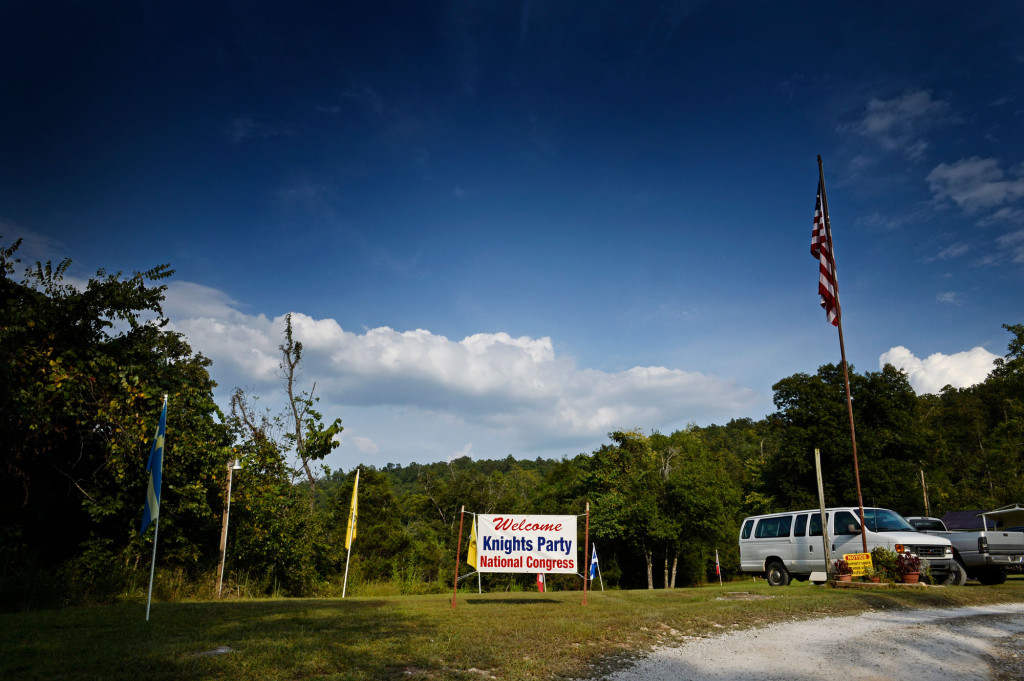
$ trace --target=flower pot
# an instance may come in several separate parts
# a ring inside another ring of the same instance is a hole
[[[852,582],[852,575],[848,574],[841,574],[837,576],[838,581],[845,582]]]
[[[869,579],[871,583],[880,583],[881,581],[881,577],[879,576],[870,576]]]
[[[901,581],[906,584],[915,584],[919,582],[920,573],[908,573],[901,576]]]

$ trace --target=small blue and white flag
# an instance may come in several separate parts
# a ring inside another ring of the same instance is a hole
[[[164,450],[167,408],[167,401],[165,396],[164,403],[157,430],[152,446],[147,468],[150,475],[140,533],[144,534],[149,525],[159,517],[162,470],[162,462]]]
[[[589,575],[589,579],[592,580],[595,578],[598,567],[598,559],[596,551],[596,544],[593,544],[593,550],[590,565]]]

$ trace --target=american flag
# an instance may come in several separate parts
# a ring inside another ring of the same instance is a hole
[[[838,326],[840,314],[839,304],[836,294],[836,274],[834,261],[826,231],[826,216],[824,211],[822,198],[823,188],[821,180],[819,180],[810,251],[813,257],[819,261],[819,289],[821,307],[825,310],[828,321],[834,326]]]

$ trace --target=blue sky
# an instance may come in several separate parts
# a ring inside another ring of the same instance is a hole
[[[327,461],[334,468],[452,458],[557,457],[593,450],[616,428],[673,429],[771,413],[773,382],[839,359],[838,337],[817,304],[817,265],[809,253],[819,153],[824,159],[849,360],[858,371],[877,370],[885,360],[906,369],[919,393],[981,381],[1010,338],[1000,325],[1024,321],[1024,15],[1017,3],[533,2],[5,2],[0,11],[0,232],[5,243],[24,236],[23,260],[71,257],[79,280],[101,267],[129,272],[168,262],[176,269],[164,311],[197,350],[211,358],[221,404],[236,385],[255,392],[268,407],[279,408],[282,389],[276,370],[285,313],[293,312],[296,337],[307,346],[303,386],[315,384],[323,413],[345,424],[341,447]]]

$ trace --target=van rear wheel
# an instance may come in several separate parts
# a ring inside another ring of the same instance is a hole
[[[789,584],[790,580],[790,576],[784,565],[779,561],[773,561],[768,564],[765,572],[766,580],[770,586],[785,586]]]

